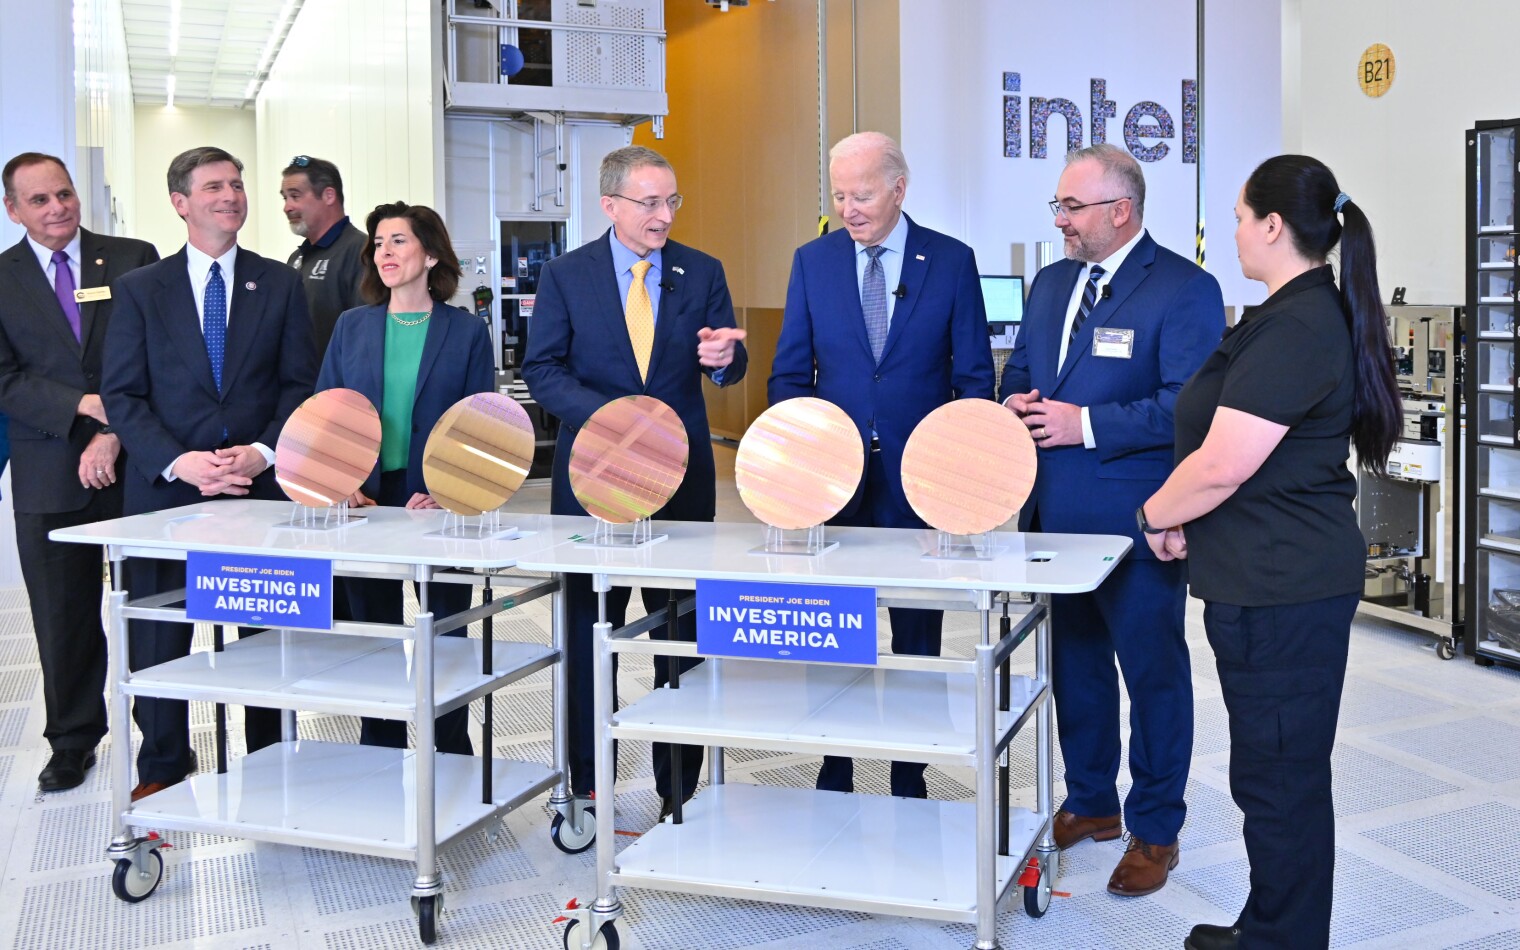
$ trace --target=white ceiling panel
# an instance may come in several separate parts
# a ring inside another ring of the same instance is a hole
[[[173,0],[123,0],[122,6],[134,100],[143,104],[163,104],[167,97],[167,76],[175,75],[175,104],[237,108],[251,105],[250,82],[263,79],[304,0]],[[171,53],[171,20],[175,6],[179,9],[178,47]]]

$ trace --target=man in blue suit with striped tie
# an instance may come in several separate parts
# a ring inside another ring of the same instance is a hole
[[[1130,833],[1128,847],[1107,885],[1112,894],[1135,897],[1160,890],[1177,861],[1191,751],[1193,716],[1189,658],[1184,635],[1186,577],[1180,561],[1156,561],[1141,533],[1148,528],[1136,513],[1172,470],[1173,408],[1178,392],[1219,342],[1225,325],[1218,281],[1195,264],[1159,246],[1142,227],[1145,182],[1138,162],[1124,149],[1103,143],[1069,154],[1051,206],[1067,258],[1040,271],[1031,289],[1023,328],[1002,374],[1001,396],[1026,422],[1040,451],[1036,485],[1020,517],[1025,530],[1129,535],[1135,547],[1104,584],[1091,594],[1053,596],[1053,685],[1068,796],[1054,819],[1053,837],[1063,850],[1085,839],[1112,840],[1122,831],[1116,780],[1121,756],[1117,662],[1130,696],[1130,771],[1133,782],[1121,815]]]
[[[907,162],[897,142],[878,132],[861,132],[839,141],[830,152],[829,174],[835,207],[845,227],[803,245],[795,254],[768,394],[770,404],[798,396],[820,397],[841,407],[855,423],[869,451],[861,484],[832,525],[926,528],[907,502],[901,479],[902,455],[915,426],[934,409],[957,398],[991,398],[994,373],[976,261],[970,246],[917,224],[901,211],[908,183]],[[943,613],[937,610],[890,608],[893,653],[934,656],[940,653]],[[924,798],[927,794],[924,764],[893,762],[889,787],[894,796]],[[849,758],[828,756],[817,778],[818,789],[853,792],[853,764]]]

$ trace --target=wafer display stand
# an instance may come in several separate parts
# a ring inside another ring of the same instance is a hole
[[[800,473],[836,471],[848,500],[860,466],[831,465],[827,458],[861,458],[860,436],[844,419],[852,443],[834,443],[827,412],[801,405],[786,424],[758,420],[749,430],[763,439],[795,426],[808,412],[823,419],[813,451],[793,442],[782,451],[740,452],[735,477],[745,502],[770,525],[762,545],[758,525],[658,522],[659,543],[639,545],[562,544],[522,556],[524,569],[590,575],[602,609],[594,633],[598,888],[593,902],[571,902],[562,942],[566,950],[617,950],[620,888],[632,887],[972,923],[978,948],[995,948],[997,905],[1017,885],[1031,917],[1044,915],[1059,868],[1050,824],[1054,815],[1049,595],[1094,590],[1131,548],[1128,537],[977,531],[974,544],[947,543],[946,531],[838,526],[799,542],[779,539],[766,505],[787,494],[809,504],[831,486],[806,482]],[[947,802],[726,782],[723,749],[732,746],[798,754],[851,756],[969,767],[975,771],[974,802]],[[638,739],[708,747],[711,784],[684,805],[676,791],[673,813],[620,852],[614,844],[615,743],[617,739]],[[874,625],[877,606],[974,611],[981,630],[971,659],[878,654]],[[606,594],[613,586],[695,587],[697,594],[614,631],[606,619]],[[623,652],[671,657],[672,681],[618,710],[613,657]],[[1006,748],[1033,718],[1037,796],[1033,808],[1012,807]],[[1032,635],[1036,657],[1032,675],[1011,675],[1010,654]],[[852,655],[811,648],[824,613],[837,642],[852,641]],[[699,643],[675,640],[677,616],[697,609]],[[726,623],[734,641],[747,641],[743,659],[721,647]],[[868,630],[851,637],[846,614],[858,620],[869,612]],[[682,675],[678,657],[706,660]],[[766,468],[766,457],[793,474]],[[644,638],[664,625],[665,639]]]
[[[477,830],[494,836],[505,813],[549,790],[554,842],[587,847],[592,827],[567,782],[563,604],[557,580],[495,576],[526,555],[592,529],[591,519],[513,514],[508,525],[484,510],[511,495],[496,473],[527,469],[522,445],[506,452],[507,428],[481,422],[498,408],[487,393],[459,412],[446,417],[439,428],[474,448],[470,462],[450,467],[446,446],[428,447],[429,486],[441,497],[473,498],[474,521],[455,510],[317,508],[270,500],[219,500],[54,531],[53,540],[104,546],[112,571],[108,618],[113,838],[108,849],[116,896],[137,903],[155,891],[164,873],[158,831],[199,832],[405,860],[417,864],[412,896],[422,942],[434,943],[444,897],[436,854],[452,841]],[[276,452],[279,481],[293,498],[328,503],[353,493],[372,468],[380,420],[359,394],[330,389],[291,415]],[[130,705],[135,696],[216,703],[216,766],[134,802]],[[129,619],[191,623],[202,618],[191,604],[208,582],[230,611],[255,614],[238,622],[268,630],[228,642],[225,622],[214,625],[214,648],[134,672],[128,670]],[[545,668],[552,668],[552,765],[493,757],[491,694]],[[417,582],[419,610],[412,624],[333,621],[330,600],[306,596],[305,583],[331,591],[333,575]],[[415,750],[301,739],[296,711],[406,720],[416,730]],[[280,709],[282,741],[239,758],[228,756],[225,703]],[[434,752],[435,718],[479,699],[485,702],[483,749],[475,756]],[[550,644],[492,641],[493,616],[548,595],[555,620]],[[131,598],[124,567],[130,557],[190,561],[186,588]],[[429,588],[440,583],[470,584],[484,591],[480,605],[439,618],[429,610]],[[479,621],[481,638],[440,636]],[[193,566],[203,556],[222,572]]]

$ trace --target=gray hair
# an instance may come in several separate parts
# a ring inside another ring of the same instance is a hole
[[[659,153],[644,146],[627,146],[610,152],[602,159],[599,175],[600,195],[607,196],[621,191],[633,170],[640,167],[653,167],[670,169],[674,175],[672,165]]]
[[[1134,213],[1136,220],[1143,220],[1146,187],[1141,165],[1128,151],[1110,143],[1102,143],[1068,152],[1065,160],[1067,166],[1089,159],[1097,161],[1104,168],[1104,177],[1111,183],[1122,186],[1133,200]]]
[[[906,185],[909,178],[909,170],[905,155],[896,141],[882,132],[866,131],[849,135],[837,143],[829,150],[829,162],[831,167],[838,159],[849,158],[874,152],[879,154],[879,167],[888,184],[901,177]]]
[[[192,173],[198,168],[206,165],[227,162],[232,163],[240,174],[244,168],[243,163],[226,151],[215,147],[198,147],[182,152],[171,161],[167,175],[168,190],[172,194],[190,195]]]

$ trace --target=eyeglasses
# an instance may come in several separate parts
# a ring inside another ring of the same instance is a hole
[[[682,195],[677,194],[665,199],[656,198],[642,199],[635,199],[615,193],[609,193],[609,197],[621,198],[638,205],[647,213],[656,213],[663,204],[672,212],[678,211],[682,205],[684,200]]]
[[[1106,205],[1129,199],[1131,196],[1121,196],[1117,198],[1101,201],[1068,205],[1062,204],[1058,199],[1047,202],[1053,217],[1060,217],[1064,212],[1069,219],[1085,209],[1093,206]]]
[[[312,160],[309,156],[303,155],[297,155],[290,160],[289,165],[296,167],[306,168],[311,164]]]

